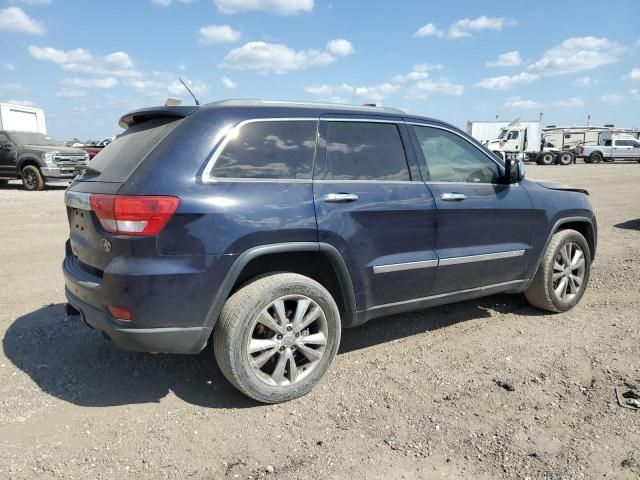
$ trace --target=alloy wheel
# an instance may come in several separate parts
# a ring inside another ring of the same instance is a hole
[[[585,263],[584,252],[579,244],[573,242],[569,242],[561,245],[554,261],[552,277],[552,288],[557,299],[563,302],[571,301],[580,291],[583,288],[585,276]]]
[[[274,386],[288,386],[296,384],[309,375],[319,364],[325,353],[328,336],[328,324],[322,308],[312,299],[303,295],[288,295],[275,300],[262,310],[252,323],[247,344],[247,356],[252,371],[264,383]]]

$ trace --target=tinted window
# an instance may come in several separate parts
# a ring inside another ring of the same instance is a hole
[[[129,128],[119,135],[88,163],[91,170],[81,179],[88,180],[119,182],[125,182],[146,157],[160,142],[167,135],[181,123],[182,119],[164,118],[146,121]],[[100,172],[98,176],[94,176],[96,172]]]
[[[246,124],[242,127],[234,138],[229,141],[216,161],[211,173],[212,177],[225,178],[299,179],[310,179],[311,175],[316,143],[317,121],[266,121]]]
[[[604,145],[605,146],[611,146],[612,142],[611,144],[611,140],[605,140]]]
[[[325,179],[332,180],[371,180],[410,181],[410,176],[403,144],[397,126],[391,123],[341,122],[328,122],[327,129],[326,166]]]
[[[413,126],[426,161],[431,181],[446,182],[491,183],[498,183],[500,176],[500,171],[495,162],[468,141],[448,131],[429,127]]]
[[[519,132],[517,131],[510,131],[508,136],[507,140],[513,140],[518,139],[519,135]]]
[[[0,145],[11,143],[9,139],[4,133],[0,132]]]
[[[635,142],[631,140],[617,140],[616,142],[616,146],[633,146]]]

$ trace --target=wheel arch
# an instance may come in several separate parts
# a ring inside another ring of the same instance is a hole
[[[550,242],[554,235],[558,232],[562,230],[572,229],[577,231],[582,234],[585,238],[589,247],[591,258],[594,261],[597,244],[597,230],[593,220],[588,217],[581,217],[576,216],[572,217],[567,217],[557,220],[551,229],[548,235],[544,246],[539,254],[530,278],[532,279],[539,267]]]
[[[231,294],[249,280],[268,273],[285,271],[305,275],[319,282],[331,293],[339,308],[343,327],[353,326],[356,321],[356,308],[355,295],[351,278],[344,260],[336,248],[329,244],[310,242],[289,242],[254,247],[242,253],[232,265],[216,295],[205,321],[206,326],[214,328],[224,304]]]
[[[36,167],[40,170],[41,166],[37,159],[34,157],[27,156],[22,158],[21,158],[18,163],[17,168],[18,173],[20,173],[25,166],[31,165]]]

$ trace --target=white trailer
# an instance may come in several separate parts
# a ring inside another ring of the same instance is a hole
[[[511,122],[503,121],[467,121],[467,133],[484,145],[488,143],[488,142],[497,138],[501,129],[507,126]]]
[[[6,103],[0,103],[0,130],[15,131],[25,131],[41,133],[47,135],[44,111],[38,108]]]

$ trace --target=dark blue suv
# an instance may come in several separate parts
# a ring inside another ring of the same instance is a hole
[[[596,248],[597,223],[586,192],[562,185],[524,179],[524,164],[513,160],[502,161],[465,133],[449,124],[385,108],[256,101],[224,101],[198,107],[163,107],[138,110],[123,116],[120,124],[126,128],[71,185],[65,196],[70,229],[64,264],[68,313],[77,315],[122,348],[149,352],[198,353],[213,335],[213,350],[224,376],[242,392],[262,402],[280,402],[306,394],[325,374],[338,350],[342,330],[379,317],[502,292],[523,293],[533,306],[558,313],[574,307],[584,294]]]

